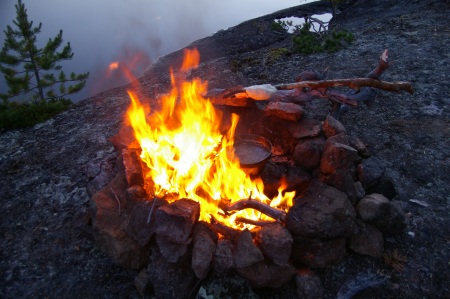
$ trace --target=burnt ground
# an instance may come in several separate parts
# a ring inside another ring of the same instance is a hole
[[[363,140],[371,153],[388,163],[387,175],[394,184],[393,194],[406,214],[408,227],[403,234],[385,238],[385,250],[391,253],[394,249],[407,258],[402,271],[396,270],[378,259],[351,254],[342,264],[317,271],[324,285],[326,298],[335,298],[340,287],[356,277],[369,271],[389,276],[388,282],[357,294],[357,298],[450,298],[450,141],[450,86],[449,45],[450,25],[447,13],[450,7],[447,0],[412,1],[406,0],[365,0],[349,5],[333,22],[355,34],[356,40],[351,46],[338,52],[309,55],[289,53],[274,58],[272,49],[283,48],[293,49],[291,39],[287,34],[273,32],[270,28],[273,18],[329,11],[325,4],[316,4],[289,9],[244,23],[194,43],[203,55],[201,67],[190,74],[210,81],[210,88],[267,83],[274,84],[292,82],[297,74],[306,69],[322,70],[329,65],[328,79],[362,77],[375,66],[382,51],[388,49],[393,64],[381,78],[386,81],[410,81],[414,87],[415,94],[382,92],[370,107],[362,106],[345,113],[340,120],[351,134]],[[90,196],[110,180],[115,170],[116,154],[108,139],[116,133],[122,124],[124,112],[129,103],[124,86],[101,93],[76,104],[73,108],[34,128],[0,133],[0,183],[1,197],[0,216],[0,298],[140,298],[133,284],[136,271],[120,268],[98,250],[85,224]],[[169,81],[167,66],[179,60],[179,51],[158,60],[140,80],[145,95],[153,96],[167,90]],[[229,292],[229,297],[292,298],[293,284],[275,290],[252,290],[244,283]],[[227,281],[203,281],[205,287],[225,285]],[[326,107],[327,103],[319,100],[317,105]]]

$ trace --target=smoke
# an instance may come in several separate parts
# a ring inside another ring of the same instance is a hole
[[[73,72],[80,73],[91,72],[86,88],[71,99],[75,101],[86,98],[104,90],[127,83],[128,79],[112,73],[107,77],[109,64],[114,61],[134,65],[130,69],[138,78],[151,62],[162,56],[186,46],[197,39],[210,35],[216,31],[228,28],[246,20],[305,2],[301,0],[274,1],[270,0],[250,0],[246,1],[236,0],[221,1],[205,0],[163,0],[68,0],[64,1],[54,0],[22,0],[28,11],[29,20],[33,20],[35,26],[42,22],[42,30],[38,37],[38,44],[42,47],[49,38],[53,38],[62,28],[64,42],[70,42],[74,55],[73,60],[64,62],[62,66],[67,73]],[[15,18],[15,1],[0,1],[0,40],[5,40],[3,31]],[[5,83],[0,80],[0,92],[6,92]],[[132,62],[139,57],[138,62]]]

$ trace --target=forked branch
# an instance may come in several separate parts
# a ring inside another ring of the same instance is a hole
[[[258,200],[248,199],[242,199],[232,203],[223,200],[219,203],[219,207],[227,214],[234,211],[238,211],[249,208],[257,210],[266,215],[276,220],[285,221],[286,217],[286,212],[279,210],[268,205]]]

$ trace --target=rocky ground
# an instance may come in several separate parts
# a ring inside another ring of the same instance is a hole
[[[415,94],[382,92],[370,107],[362,106],[345,113],[340,119],[351,134],[362,139],[372,153],[389,164],[387,174],[394,184],[393,199],[399,202],[406,214],[408,227],[400,236],[388,237],[385,241],[386,253],[396,251],[406,259],[401,269],[395,269],[380,259],[351,255],[342,264],[317,271],[324,285],[326,298],[335,298],[342,285],[350,286],[349,282],[364,283],[364,275],[370,271],[388,277],[387,282],[359,293],[357,298],[448,298],[450,294],[450,194],[450,88],[449,45],[450,25],[447,14],[450,4],[445,0],[414,1],[410,0],[361,0],[347,5],[334,21],[335,25],[353,32],[357,38],[351,46],[338,52],[308,55],[296,54],[290,51],[280,56],[273,56],[280,48],[293,49],[290,35],[271,31],[273,18],[330,11],[326,5],[321,3],[290,9],[252,20],[193,43],[203,55],[201,67],[190,74],[210,81],[210,88],[225,88],[240,84],[247,86],[264,83],[274,84],[292,82],[301,71],[308,69],[322,70],[329,66],[328,79],[362,77],[375,66],[383,49],[388,49],[393,64],[381,78],[386,81],[410,81],[415,89]],[[28,129],[0,133],[0,188],[1,192],[0,249],[0,298],[140,298],[133,284],[137,272],[116,266],[96,248],[88,229],[86,216],[91,195],[111,180],[115,170],[116,154],[109,140],[123,124],[123,115],[129,103],[124,87],[119,87],[80,102],[71,109],[44,123]],[[277,290],[251,290],[243,281],[233,285],[230,281],[211,278],[203,283],[203,291],[228,287],[221,297],[291,298],[295,286],[289,285]],[[146,95],[151,97],[166,91],[169,85],[168,65],[179,61],[180,51],[159,59],[139,81]]]

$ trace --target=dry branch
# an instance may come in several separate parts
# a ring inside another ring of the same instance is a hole
[[[346,111],[349,106],[356,106],[362,102],[368,105],[375,100],[379,90],[394,92],[406,91],[412,95],[414,91],[412,85],[408,82],[388,82],[379,80],[384,71],[391,66],[388,60],[388,50],[384,50],[376,67],[363,78],[325,80],[326,70],[322,73],[315,71],[304,71],[296,78],[297,82],[293,83],[281,84],[273,86],[268,84],[246,87],[238,86],[228,90],[216,90],[210,93],[212,97],[212,102],[216,105],[224,105],[244,107],[250,107],[254,100],[271,100],[303,104],[316,98],[320,98],[328,100],[332,103],[332,109],[331,114],[338,119],[340,113]],[[356,92],[347,92],[331,89],[334,87],[347,87],[356,90]]]
[[[223,200],[219,204],[219,206],[226,214],[233,211],[237,211],[249,208],[257,210],[266,215],[276,220],[285,221],[286,217],[286,212],[276,209],[258,200],[246,199],[242,199],[230,204]]]
[[[255,220],[249,219],[242,217],[236,217],[235,221],[237,222],[244,223],[257,226],[264,226],[270,224],[276,223],[276,221],[259,220]]]
[[[324,80],[318,81],[306,81],[291,83],[275,85],[278,90],[286,90],[300,88],[311,88],[315,89],[333,87],[345,86],[354,89],[359,89],[362,87],[372,87],[388,91],[395,92],[405,91],[411,94],[414,92],[412,86],[409,82],[389,82],[381,81],[376,79],[368,78],[355,78],[351,79]]]
[[[210,223],[211,227],[215,232],[224,236],[229,237],[233,239],[237,237],[238,233],[238,231],[234,230],[234,229],[223,224],[216,220],[214,216],[212,215],[210,215],[211,220]]]

